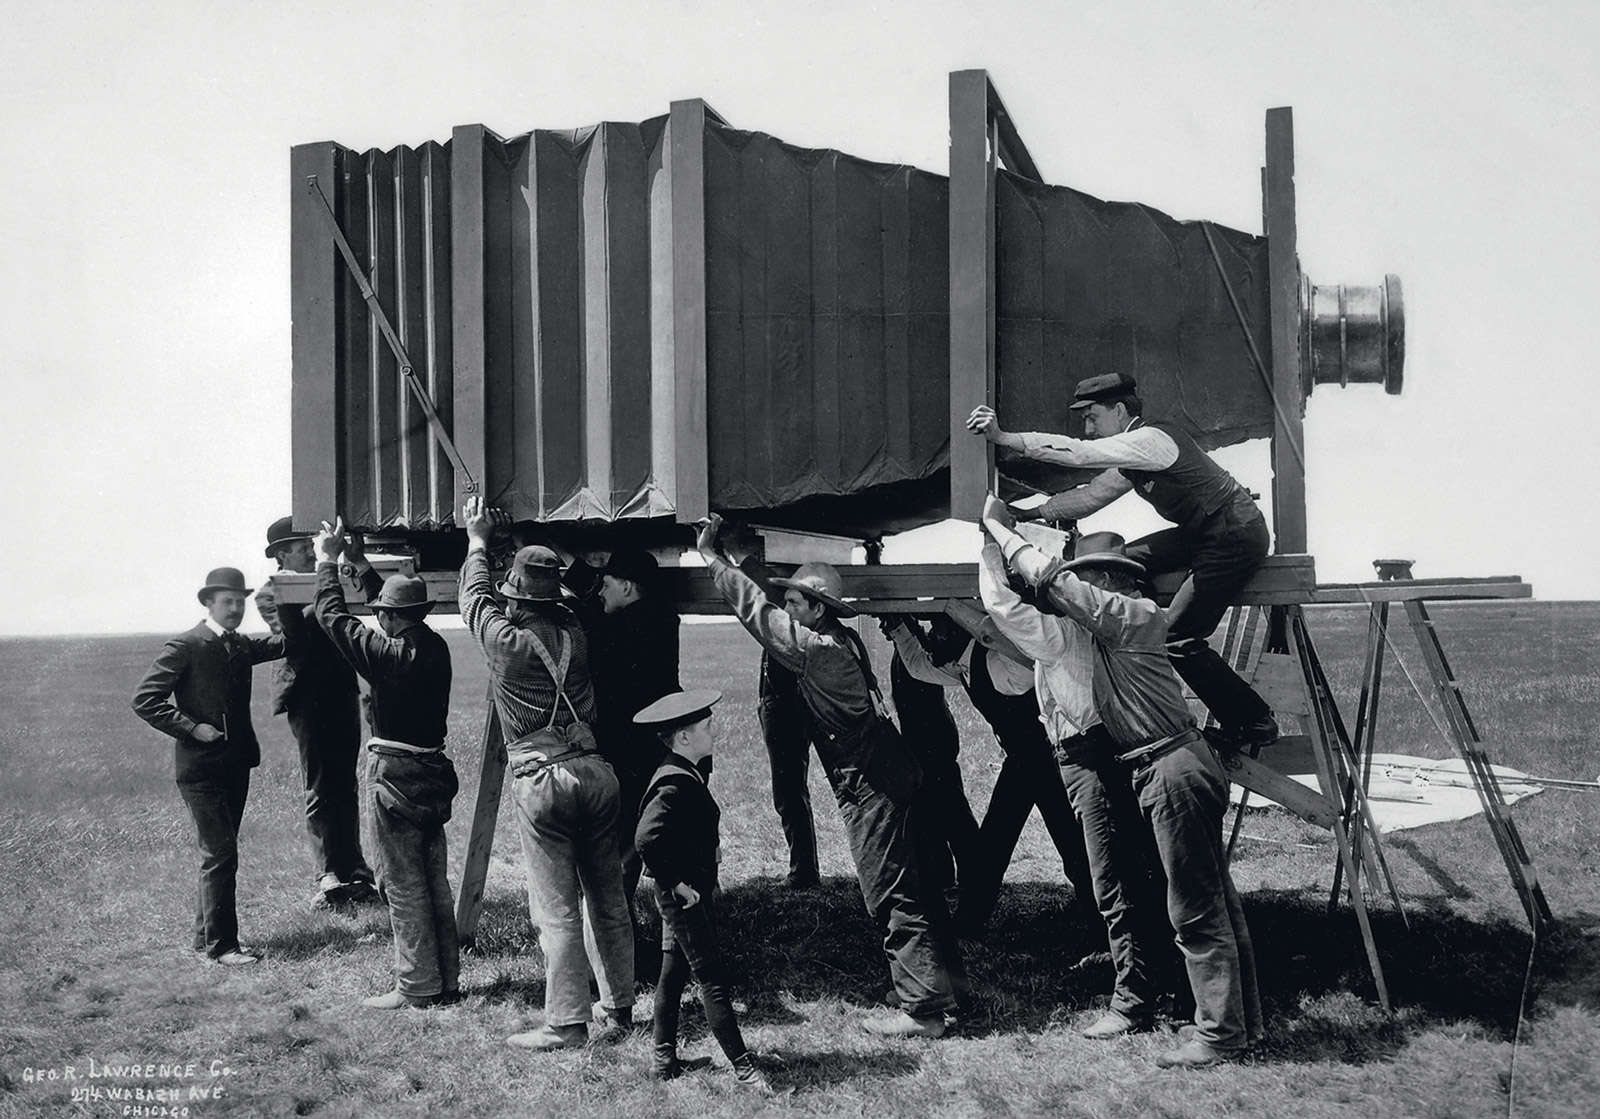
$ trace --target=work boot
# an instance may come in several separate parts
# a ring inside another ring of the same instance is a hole
[[[655,1042],[651,1070],[652,1079],[663,1081],[674,1079],[686,1073],[700,1070],[709,1066],[712,1060],[708,1057],[680,1059],[677,1053],[675,1042]]]
[[[624,1039],[634,1026],[632,1006],[613,1009],[601,1008],[595,1019],[594,1040],[614,1044]]]
[[[1208,728],[1203,734],[1213,748],[1223,754],[1253,753],[1278,741],[1281,732],[1276,721],[1270,714],[1258,720],[1240,726]]]
[[[1147,1020],[1137,1020],[1122,1012],[1115,1009],[1109,1009],[1094,1023],[1082,1031],[1081,1037],[1092,1040],[1109,1040],[1129,1034],[1150,1029],[1152,1024]]]
[[[881,1037],[940,1038],[946,1033],[946,1027],[943,1014],[920,1017],[913,1016],[903,1010],[875,1016],[862,1020],[861,1027],[864,1031]]]
[[[774,1096],[775,1092],[771,1084],[757,1063],[753,1054],[747,1051],[731,1062],[736,1080],[742,1086],[764,1096]]]
[[[588,1039],[586,1026],[580,1023],[560,1026],[543,1026],[535,1030],[513,1035],[506,1039],[508,1045],[536,1051],[547,1051],[585,1046]]]
[[[1221,1050],[1198,1038],[1191,1038],[1177,1048],[1158,1055],[1156,1059],[1157,1066],[1161,1068],[1178,1068],[1189,1069],[1206,1067],[1236,1059],[1241,1055],[1242,1051]]]
[[[397,988],[384,994],[365,998],[362,1005],[368,1008],[386,1010],[400,1009],[409,1007],[422,1009],[442,1005],[444,1000],[442,995],[420,996],[409,996]]]

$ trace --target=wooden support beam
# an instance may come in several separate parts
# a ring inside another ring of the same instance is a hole
[[[976,564],[860,564],[838,565],[847,599],[862,613],[949,613],[948,600],[978,600]],[[1235,600],[1242,605],[1268,605],[1313,602],[1316,591],[1314,562],[1310,556],[1270,556]],[[667,567],[659,569],[659,594],[682,613],[716,615],[730,612],[704,567]],[[315,575],[275,574],[274,583],[280,604],[309,603],[314,599]],[[457,599],[457,574],[452,571],[419,572],[441,612],[454,612]],[[1156,600],[1166,603],[1181,585],[1181,576],[1175,573],[1156,578]],[[401,561],[379,558],[373,562],[381,576],[399,570]],[[347,600],[359,612],[360,595],[354,583],[346,580]],[[1474,596],[1470,580],[1461,580],[1462,597],[1504,597],[1499,595]],[[1394,591],[1399,583],[1361,584]]]
[[[1266,117],[1266,165],[1263,172],[1263,201],[1265,233],[1268,240],[1268,265],[1272,384],[1275,422],[1271,446],[1273,477],[1273,518],[1275,551],[1281,554],[1306,552],[1308,545],[1307,529],[1303,421],[1306,382],[1301,369],[1300,336],[1300,275],[1297,246],[1292,109],[1286,107],[1269,110]]]
[[[950,303],[949,441],[951,517],[976,520],[991,483],[993,464],[992,445],[966,431],[965,420],[974,406],[994,403],[995,357],[995,264],[994,169],[988,74],[982,70],[965,70],[950,74],[949,235]]]
[[[675,518],[680,523],[691,523],[710,514],[707,411],[707,307],[706,300],[704,135],[708,117],[722,121],[701,99],[674,101],[669,111],[667,168],[671,210],[671,295],[673,411],[673,453],[675,476]]]
[[[291,391],[291,507],[295,525],[311,526],[343,506],[340,501],[337,300],[344,269],[328,227],[320,196],[307,186],[313,176],[331,202],[342,187],[340,149],[330,142],[295,146],[291,153],[291,334],[292,356]]]
[[[459,454],[480,487],[478,492],[488,500],[495,496],[487,470],[487,334],[484,310],[487,278],[484,249],[484,167],[486,130],[480,124],[453,128],[451,146],[451,247],[452,323],[451,346],[455,361],[452,400],[453,438]],[[453,510],[459,512],[469,494],[467,479],[457,474],[454,479]]]

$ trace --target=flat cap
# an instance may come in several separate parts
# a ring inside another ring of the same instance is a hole
[[[1132,376],[1124,373],[1113,373],[1094,376],[1078,381],[1071,409],[1085,409],[1096,403],[1137,393],[1137,382]]]
[[[722,697],[722,692],[712,689],[699,689],[669,693],[644,708],[633,717],[634,723],[651,727],[659,732],[663,733],[696,723],[709,716],[712,708]]]

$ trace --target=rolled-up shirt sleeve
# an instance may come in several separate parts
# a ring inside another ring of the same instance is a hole
[[[905,669],[912,678],[922,682],[947,687],[962,683],[959,671],[952,666],[948,668],[936,666],[910,624],[896,627],[890,631],[895,648]]]
[[[984,545],[979,569],[979,583],[980,597],[999,630],[1023,653],[1036,661],[1054,663],[1064,658],[1068,651],[1059,626],[1047,619],[1035,608],[1024,602],[1007,582],[1004,558],[998,545],[991,542]]]
[[[1171,467],[1178,458],[1178,446],[1171,437],[1157,428],[1138,426],[1118,434],[1090,440],[1039,432],[1018,433],[1022,454],[1029,459],[1086,469],[1120,469],[1125,467],[1139,470],[1158,471]]]
[[[798,674],[804,672],[809,648],[817,639],[815,633],[793,621],[785,611],[770,602],[759,585],[745,573],[719,557],[708,562],[707,568],[714,584],[733,610],[736,617],[748,632],[781,664]]]

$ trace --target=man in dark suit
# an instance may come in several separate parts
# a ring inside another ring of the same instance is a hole
[[[306,797],[306,819],[317,882],[312,904],[317,908],[377,898],[373,874],[361,850],[359,793],[356,773],[361,734],[356,674],[317,623],[312,606],[292,606],[280,611],[258,599],[264,616],[285,641],[284,660],[274,676],[274,713],[286,714],[298,748]],[[276,520],[268,530],[265,554],[276,561],[279,571],[309,574],[316,569],[310,534],[296,531],[289,516]],[[345,557],[357,566],[364,590],[375,596],[381,583],[360,555]]]
[[[670,604],[657,597],[658,563],[651,553],[637,548],[617,548],[598,571],[580,559],[569,560],[562,582],[578,596],[574,603],[588,639],[589,663],[597,710],[596,736],[601,755],[611,764],[618,778],[621,794],[619,838],[624,874],[624,890],[631,910],[643,866],[633,843],[641,799],[664,751],[659,736],[633,723],[634,715],[662,697],[679,691],[679,616]]]
[[[254,965],[259,957],[240,949],[235,902],[239,827],[249,790],[250,770],[260,763],[259,745],[250,719],[252,665],[284,656],[282,637],[247,637],[236,632],[251,591],[239,569],[224,567],[211,571],[198,595],[209,616],[195,627],[168,641],[138,686],[132,701],[133,711],[154,728],[174,738],[175,780],[196,825],[202,858],[193,947],[225,966]]]

